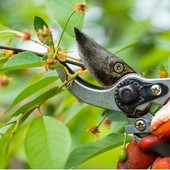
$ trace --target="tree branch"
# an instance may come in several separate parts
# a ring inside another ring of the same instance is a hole
[[[0,49],[4,49],[14,51],[16,54],[22,52],[31,52],[35,54],[40,57],[43,57],[45,54],[32,51],[18,48],[13,47],[3,46],[0,45]],[[85,67],[83,63],[76,61],[71,60],[67,58],[66,61],[67,62],[60,62],[62,63],[66,63],[74,65],[83,68],[81,69],[85,69]]]

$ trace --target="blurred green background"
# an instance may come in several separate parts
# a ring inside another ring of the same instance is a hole
[[[83,31],[99,43],[114,53],[119,49],[130,44],[136,44],[136,45],[116,54],[116,55],[124,60],[135,70],[145,76],[150,78],[161,77],[158,73],[162,68],[169,73],[170,69],[170,0],[110,0],[88,0],[88,9],[86,13]],[[73,143],[73,148],[81,144],[86,142],[98,140],[98,138],[93,137],[85,131],[90,125],[95,124],[101,120],[101,115],[102,109],[97,108],[78,102],[72,95],[67,92],[65,92],[47,102],[43,107],[43,111],[45,114],[54,116],[67,124],[71,132]],[[44,0],[0,0],[0,25],[2,25],[16,30],[23,31],[30,30],[34,38],[33,20],[36,15],[41,17],[46,20],[46,21],[53,31],[55,40],[58,40],[59,34],[61,30],[58,24],[53,18],[48,16],[48,12],[46,9]],[[0,89],[0,116],[3,118],[2,114],[19,92],[31,83],[35,81],[42,71],[41,69],[32,69],[26,70],[9,72],[8,75],[14,79],[10,86],[4,89]],[[116,168],[117,154],[118,147],[115,149],[110,151],[96,157],[78,166],[78,168]],[[16,147],[12,153],[11,160],[9,164],[9,168],[19,168],[15,166],[28,167],[23,163],[26,159],[22,145],[18,146],[16,143]],[[13,39],[11,45],[17,47],[38,51],[40,52],[44,50],[40,47],[30,42],[22,42],[18,39]],[[72,51],[75,56],[77,56],[75,43],[74,39],[66,35],[61,45],[63,48],[67,48]],[[113,124],[109,129],[104,126],[101,127],[101,131],[100,138],[111,132],[117,132],[120,130],[114,130],[115,126]],[[0,39],[0,45],[6,44],[9,39]],[[18,138],[22,138],[22,134],[18,137]]]
[[[129,0],[125,1],[121,0],[118,1],[114,0],[102,0],[94,1],[88,0],[88,9],[86,13],[85,23],[83,30],[90,36],[105,47],[113,52],[117,49],[127,45],[134,42],[139,42],[138,46],[129,50],[122,52],[116,55],[122,58],[126,61],[135,69],[141,73],[150,70],[150,72],[156,72],[157,66],[162,64],[168,65],[170,32],[169,30],[170,26],[170,14],[169,10],[170,8],[170,4],[168,0],[162,0],[161,2],[158,0],[143,1],[137,0]],[[34,0],[30,1],[18,0],[7,0],[5,1],[1,1],[0,6],[1,13],[0,20],[1,24],[10,28],[22,31],[30,30],[34,33],[33,26],[33,19],[35,15],[42,17],[46,20],[53,30],[54,35],[54,39],[57,39],[59,34],[60,28],[54,19],[48,16],[48,12],[46,9],[44,0]],[[70,38],[66,38],[63,46],[69,48],[73,47],[73,43]]]

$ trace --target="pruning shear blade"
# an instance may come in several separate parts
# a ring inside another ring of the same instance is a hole
[[[92,75],[104,86],[108,86],[112,85],[117,82],[120,78],[129,73],[135,73],[135,71],[130,67],[122,60],[101,46],[93,40],[88,36],[76,28],[75,29],[75,35],[78,48],[79,55],[82,60],[84,64]]]

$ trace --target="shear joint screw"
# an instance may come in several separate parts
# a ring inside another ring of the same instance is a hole
[[[154,96],[159,96],[160,95],[162,91],[161,87],[157,84],[156,84],[152,86],[151,87],[151,91]]]
[[[120,73],[123,72],[124,68],[123,64],[119,62],[117,62],[114,66],[114,70],[116,73]]]
[[[135,123],[135,125],[136,129],[140,131],[144,131],[146,128],[146,122],[142,119],[138,119]]]

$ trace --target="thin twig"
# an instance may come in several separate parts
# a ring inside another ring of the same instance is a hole
[[[66,55],[66,57],[77,61],[80,62],[82,61],[81,58],[76,58],[72,56],[68,55]]]
[[[40,57],[44,56],[44,54],[36,52],[29,50],[22,49],[13,47],[5,46],[1,46],[0,44],[0,49],[10,50],[15,52],[16,54],[22,52],[32,52],[39,56]]]
[[[37,108],[38,111],[41,116],[42,116],[42,113],[40,107],[41,106],[40,104]]]

